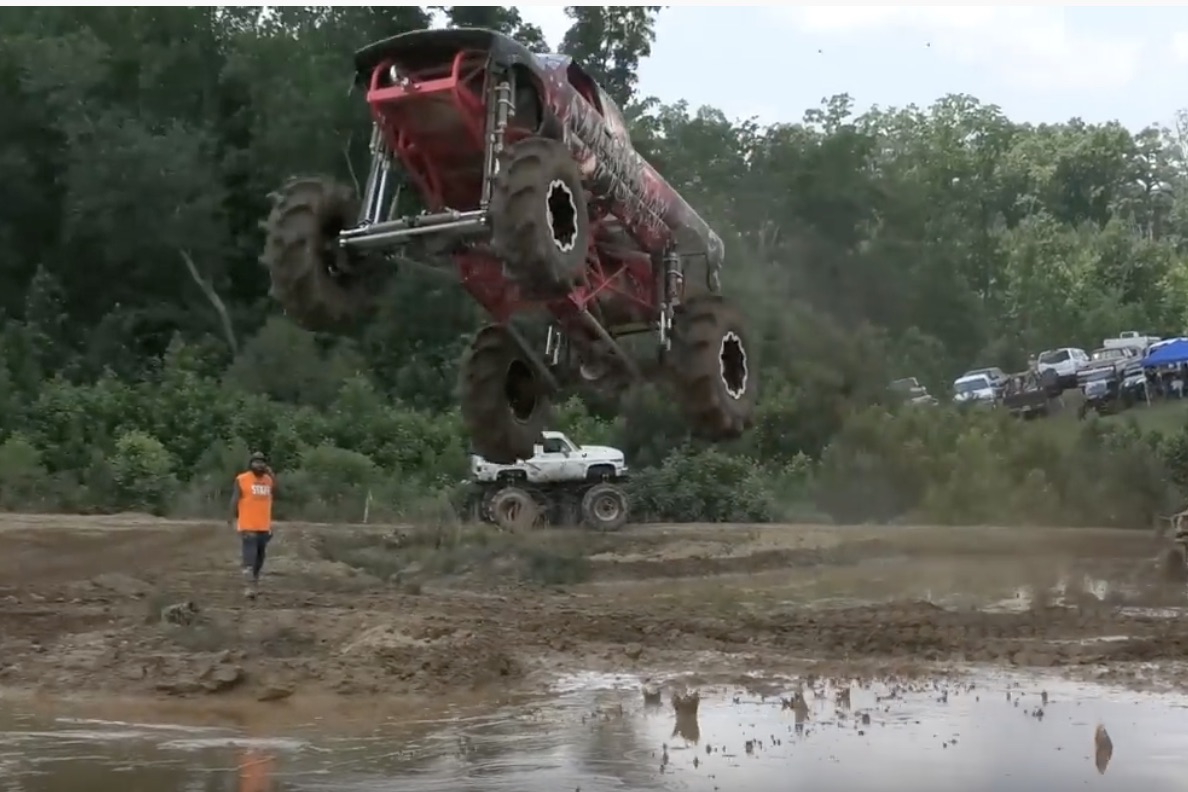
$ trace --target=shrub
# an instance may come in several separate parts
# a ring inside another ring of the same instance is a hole
[[[43,463],[40,451],[23,435],[15,434],[0,445],[0,509],[10,510],[27,509],[35,507],[46,492],[47,471]]]
[[[772,519],[776,508],[768,484],[758,464],[746,456],[732,456],[714,448],[699,451],[685,447],[672,452],[658,468],[646,469],[635,474],[631,487],[633,510],[637,519],[685,522],[760,522]]]
[[[132,430],[122,434],[116,439],[114,452],[108,465],[114,490],[114,505],[118,509],[144,511],[155,514],[163,514],[168,507],[171,497],[177,489],[177,479],[173,472],[174,460],[162,443],[152,435],[139,430]]]

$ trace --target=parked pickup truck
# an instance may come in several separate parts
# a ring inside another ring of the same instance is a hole
[[[1089,361],[1082,365],[1077,372],[1078,386],[1083,386],[1086,381],[1100,379],[1100,370],[1112,372],[1111,376],[1122,379],[1142,372],[1142,356],[1131,347],[1119,346],[1112,346],[1094,350]]]
[[[888,388],[895,398],[906,403],[916,405],[937,405],[937,399],[928,393],[927,388],[920,384],[916,377],[907,377],[893,380]]]
[[[1083,418],[1090,409],[1102,414],[1108,414],[1131,406],[1134,400],[1135,387],[1123,387],[1126,382],[1144,382],[1144,376],[1141,363],[1142,358],[1132,347],[1120,346],[1109,346],[1092,352],[1091,361],[1078,371],[1078,383],[1084,398],[1078,414]]]
[[[1136,331],[1123,331],[1118,337],[1103,339],[1102,348],[1113,349],[1128,349],[1139,355],[1143,355],[1150,346],[1162,340],[1159,336],[1150,335]]]
[[[1048,416],[1053,398],[1059,395],[1059,381],[1057,373],[1049,369],[1039,373],[1031,371],[1023,372],[1009,376],[1005,384],[1001,404],[1012,414],[1026,419]]]
[[[998,400],[999,390],[987,374],[964,375],[954,381],[954,394],[953,399],[956,404],[963,407],[978,406],[994,406]]]

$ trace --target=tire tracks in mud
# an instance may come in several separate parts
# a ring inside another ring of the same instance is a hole
[[[1054,606],[1019,612],[990,612],[978,610],[951,610],[926,602],[891,602],[879,604],[818,609],[783,610],[726,617],[699,615],[697,603],[690,603],[685,614],[676,609],[611,609],[603,614],[575,606],[536,614],[517,625],[525,641],[557,648],[593,644],[639,645],[659,649],[708,650],[730,652],[771,649],[792,657],[827,659],[907,659],[923,662],[1006,662],[1014,665],[1047,666],[1185,658],[1188,654],[1188,625],[1162,617],[1127,615],[1116,610]]]
[[[780,548],[721,555],[692,554],[680,557],[662,557],[626,560],[610,559],[593,559],[590,564],[593,577],[600,581],[621,581],[711,576],[775,570],[783,568],[800,568],[853,565],[872,558],[892,560],[898,555],[892,545],[882,540],[872,539],[831,547]]]

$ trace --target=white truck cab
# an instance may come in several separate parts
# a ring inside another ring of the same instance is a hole
[[[963,376],[954,381],[954,401],[959,404],[972,403],[980,403],[993,404],[998,396],[998,390],[988,374],[975,374]]]
[[[562,432],[544,431],[542,443],[535,445],[532,458],[509,465],[494,464],[475,454],[471,454],[471,472],[473,480],[480,482],[491,482],[506,479],[513,479],[535,484],[546,484],[593,480],[618,480],[627,478],[628,469],[623,451],[614,448],[599,446],[580,446],[574,443]]]
[[[1054,371],[1058,377],[1061,388],[1066,389],[1076,387],[1078,370],[1090,362],[1090,357],[1082,348],[1056,348],[1041,352],[1036,361],[1036,373],[1041,374],[1048,369]]]

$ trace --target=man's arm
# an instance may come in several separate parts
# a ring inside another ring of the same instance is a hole
[[[238,503],[240,499],[240,489],[238,479],[234,479],[233,482],[232,492],[229,507],[229,516],[228,521],[233,527],[238,516]]]

